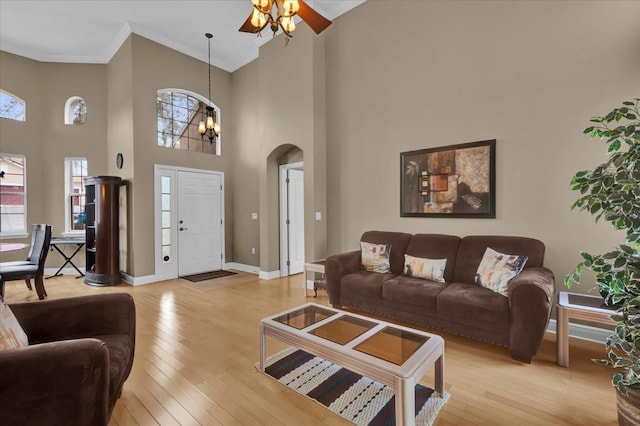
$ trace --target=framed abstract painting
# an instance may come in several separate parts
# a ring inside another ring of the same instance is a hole
[[[463,218],[495,218],[495,161],[496,139],[404,152],[400,154],[401,172],[400,213],[401,217],[440,217]]]

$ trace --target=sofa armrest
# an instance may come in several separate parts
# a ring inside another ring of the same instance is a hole
[[[129,334],[135,342],[135,305],[131,295],[124,293],[112,293],[32,302],[11,303],[10,307],[29,339],[29,344],[35,344],[62,340],[111,334]]]
[[[0,419],[7,424],[31,424],[106,425],[108,421],[108,368],[109,356],[106,344],[96,339],[80,339],[41,344],[0,352]]]
[[[509,303],[511,314],[511,326],[509,347],[513,358],[526,362],[531,362],[531,358],[536,352],[543,338],[549,320],[554,299],[555,287],[555,280],[552,271],[543,267],[531,267],[525,269],[509,283]]]
[[[341,290],[340,283],[342,276],[359,271],[361,267],[361,254],[360,249],[356,251],[348,252],[330,256],[325,261],[325,273],[327,289],[330,303],[335,307],[340,307]]]

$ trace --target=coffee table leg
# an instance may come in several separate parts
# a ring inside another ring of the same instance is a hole
[[[440,398],[444,396],[444,352],[438,359],[435,363],[435,392],[439,394]]]
[[[557,306],[557,320],[556,324],[557,330],[556,341],[557,347],[557,364],[564,367],[569,367],[569,355],[568,332],[568,316],[567,309],[558,305]]]
[[[266,352],[266,338],[264,330],[264,325],[260,323],[259,327],[260,339],[260,362],[259,367],[261,372],[265,372]]]
[[[413,378],[404,379],[396,378],[395,381],[395,399],[396,425],[401,426],[415,426],[415,384]]]

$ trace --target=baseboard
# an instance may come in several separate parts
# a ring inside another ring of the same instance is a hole
[[[582,324],[569,323],[568,332],[570,337],[576,338],[593,342],[605,344],[607,337],[611,335],[612,331],[607,329],[584,325]],[[551,319],[548,324],[547,331],[555,334],[557,329],[556,319]]]
[[[243,264],[234,262],[229,262],[224,264],[224,269],[233,269],[238,270],[243,272],[252,273],[257,275],[261,272],[260,271],[259,267],[256,266]]]
[[[155,275],[151,275],[139,277],[134,277],[127,274],[121,271],[120,273],[122,280],[129,284],[134,286],[154,283],[165,280],[162,278]]]
[[[269,280],[281,277],[280,270],[275,270],[277,271],[269,271],[271,272],[261,271],[259,273],[259,278],[265,280]]]

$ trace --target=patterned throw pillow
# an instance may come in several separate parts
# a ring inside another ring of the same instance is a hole
[[[438,282],[445,282],[444,277],[444,273],[447,261],[447,259],[432,259],[415,257],[405,254],[404,257],[405,258],[403,274],[408,277],[420,278]]]
[[[17,320],[10,309],[8,305],[6,305],[4,301],[0,296],[0,350],[10,349],[14,349],[28,346],[28,339]]]
[[[361,242],[361,255],[363,268],[367,271],[384,273],[388,273],[390,270],[389,254],[390,256],[391,245],[379,244],[373,244],[365,242]]]
[[[485,287],[508,297],[508,282],[522,271],[528,258],[527,256],[508,255],[500,253],[488,247],[487,248],[476,273],[475,280],[475,284]]]

